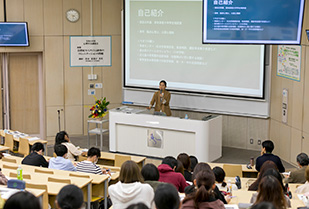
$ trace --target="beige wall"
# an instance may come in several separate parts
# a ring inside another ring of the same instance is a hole
[[[94,68],[94,73],[98,75],[98,80],[94,81],[88,81],[88,74],[90,74],[90,68],[82,67],[77,67],[71,68],[69,64],[69,35],[90,35],[90,0],[8,0],[7,3],[7,21],[28,21],[30,40],[30,47],[0,48],[0,52],[41,52],[43,55],[43,64],[45,95],[45,125],[47,138],[52,141],[54,136],[58,130],[58,125],[57,110],[62,108],[61,117],[61,124],[62,128],[72,135],[80,135],[87,134],[87,117],[89,114],[89,106],[94,102],[94,98],[88,95],[88,91],[89,83],[103,83],[103,89],[96,89],[96,97],[99,98],[103,96],[108,98],[111,103],[111,107],[119,106],[122,100],[121,91],[121,16],[122,0],[93,0],[93,35],[112,35],[112,67],[98,67]],[[66,20],[65,13],[70,8],[78,9],[81,15],[79,22],[71,23]],[[0,21],[3,21],[3,1],[0,1]]]
[[[309,153],[309,86],[309,72],[307,69],[309,66],[309,48],[305,30],[309,27],[308,14],[309,5],[305,3],[305,10],[301,46],[301,79],[299,82],[276,76],[277,64],[277,46],[273,46],[273,55],[272,57],[273,61],[272,72],[271,103],[270,132],[270,138],[276,143],[277,147],[275,153],[279,154],[286,161],[296,164],[296,156],[301,152]],[[286,124],[282,123],[281,110],[282,112],[282,89],[288,89],[288,120]]]

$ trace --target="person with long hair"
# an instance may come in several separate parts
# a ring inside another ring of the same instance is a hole
[[[216,186],[215,183],[215,177],[212,171],[210,170],[205,170],[197,173],[196,178],[193,183],[197,186],[197,189],[195,193],[188,196],[183,200],[183,205],[182,203],[181,209],[192,209],[190,208],[199,209],[223,209],[225,208],[223,202],[218,199],[215,198],[214,190]]]
[[[142,175],[138,166],[134,161],[129,160],[123,163],[120,170],[119,181],[115,184],[109,186],[108,190],[111,200],[113,204],[113,209],[121,209],[126,208],[132,204],[139,203],[143,203],[149,208],[151,208],[154,195],[154,191],[149,184],[144,184]]]
[[[191,164],[191,161],[189,156],[187,156],[189,155],[185,153],[181,153],[177,156],[177,160],[181,161],[183,165],[184,169],[184,176],[186,180],[187,181],[192,182]]]
[[[262,166],[258,177],[256,181],[251,184],[248,189],[250,191],[257,191],[258,189],[259,184],[264,174],[267,170],[272,168],[278,170],[276,164],[272,161],[267,161],[265,162],[264,162]]]
[[[261,181],[259,185],[258,193],[256,201],[255,200],[254,205],[259,203],[262,202],[268,202],[272,203],[275,207],[277,209],[286,209],[287,207],[287,202],[286,202],[282,187],[279,181],[274,176],[268,175],[261,179]]]
[[[73,144],[71,142],[68,133],[64,131],[59,131],[61,132],[58,132],[55,138],[55,145],[60,144],[62,144],[66,146],[68,150],[67,156],[67,160],[68,159],[72,161],[75,161],[78,156],[82,155],[86,155],[87,153],[82,151],[77,147]]]
[[[197,175],[200,171],[207,171],[212,172],[212,170],[210,166],[206,163],[198,163],[195,167],[193,171],[192,177],[193,183],[196,182],[195,180]],[[227,204],[228,201],[230,201],[230,197],[228,196],[225,197],[228,199],[225,199],[225,198],[219,190],[217,186],[215,186],[214,191],[213,189],[215,198],[220,200],[225,204]],[[194,185],[190,185],[185,188],[185,193],[187,197],[195,192],[196,192],[196,186],[193,184]]]
[[[266,171],[262,176],[262,178],[266,177],[267,176],[271,176],[277,179],[282,189],[282,193],[283,192],[287,207],[291,207],[291,202],[287,195],[286,196],[287,192],[286,189],[283,184],[282,177],[282,176],[279,172],[278,170],[271,168],[267,170]],[[253,203],[256,201],[258,194],[259,193],[253,193],[250,202]]]

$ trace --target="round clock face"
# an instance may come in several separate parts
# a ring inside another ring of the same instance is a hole
[[[78,11],[74,9],[71,9],[66,12],[66,17],[68,21],[73,22],[77,22],[79,20],[80,16],[79,12]]]

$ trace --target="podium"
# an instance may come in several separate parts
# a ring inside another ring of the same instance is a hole
[[[177,117],[170,117],[153,115],[147,110],[142,110],[126,107],[121,107],[109,111],[109,130],[110,128],[109,138],[110,152],[121,152],[131,154],[135,154],[147,156],[163,158],[167,156],[172,156],[176,157],[181,153],[185,153],[196,156],[200,162],[210,162],[222,157],[222,116],[216,116],[210,117],[206,120],[185,119]]]

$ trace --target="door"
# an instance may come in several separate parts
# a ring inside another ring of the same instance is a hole
[[[3,107],[4,126],[12,130],[16,130],[30,135],[44,137],[43,103],[42,97],[43,93],[42,86],[42,73],[41,54],[32,53],[21,54],[17,53],[2,54],[3,59],[2,66],[3,74],[2,72],[3,94]]]

